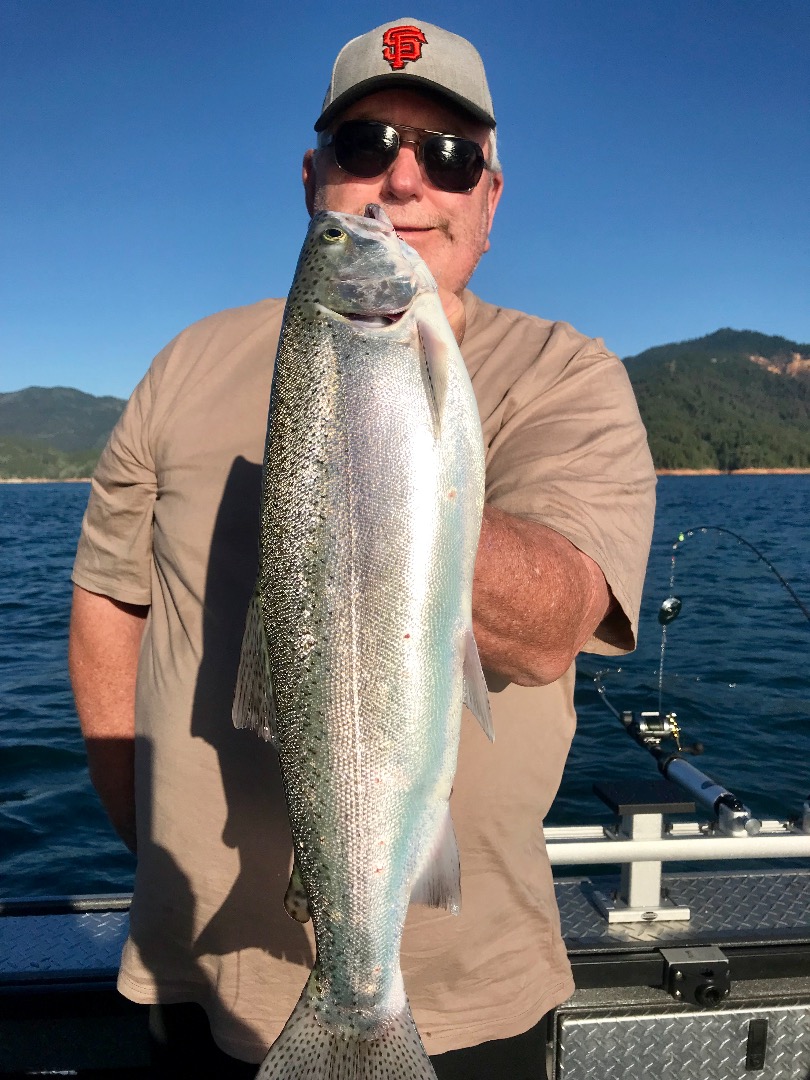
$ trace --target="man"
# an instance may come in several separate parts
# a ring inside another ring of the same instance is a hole
[[[583,646],[607,654],[632,649],[652,524],[654,478],[646,440],[623,366],[598,340],[588,340],[570,327],[484,304],[465,287],[484,251],[504,182],[495,155],[493,109],[480,56],[467,41],[429,24],[400,19],[353,40],[338,55],[317,129],[319,146],[303,157],[306,207],[361,213],[370,201],[382,205],[398,231],[426,260],[439,284],[476,391],[487,452],[487,500],[474,578],[473,625],[491,693],[496,740],[491,747],[472,722],[464,723],[452,807],[461,854],[463,902],[460,916],[412,905],[402,946],[403,971],[414,1017],[440,1077],[536,1076],[543,1043],[536,1023],[573,991],[540,825],[556,792],[574,729],[574,657]],[[260,472],[271,372],[283,305],[271,300],[204,319],[166,346],[138,386],[98,465],[75,568],[70,667],[94,782],[120,835],[139,856],[129,933],[118,986],[130,999],[165,1005],[156,1021],[172,1026],[198,1003],[206,1012],[217,1048],[201,1020],[206,1049],[195,1067],[217,1077],[252,1074],[247,1063],[260,1061],[294,1006],[313,960],[311,931],[288,919],[282,906],[291,864],[291,842],[273,750],[230,727],[230,710],[247,603],[255,580]]]

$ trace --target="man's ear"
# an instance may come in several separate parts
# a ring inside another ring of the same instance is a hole
[[[315,171],[315,152],[312,148],[305,152],[302,165],[302,177],[304,188],[306,207],[310,217],[314,214],[314,209],[316,184]]]
[[[484,251],[488,251],[490,246],[489,237],[492,228],[495,212],[503,190],[503,174],[500,172],[491,174],[489,190],[487,195],[488,205],[488,226],[486,243]]]

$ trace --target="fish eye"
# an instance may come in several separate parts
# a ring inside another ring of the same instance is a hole
[[[336,227],[331,227],[324,230],[322,234],[322,239],[329,243],[335,243],[343,240],[346,236],[345,232],[341,229]]]

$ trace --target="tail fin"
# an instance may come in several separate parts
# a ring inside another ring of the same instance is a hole
[[[361,1038],[328,1027],[317,1018],[313,1000],[306,986],[295,1009],[258,1070],[256,1080],[436,1080],[436,1075],[422,1043],[407,1002],[403,1011],[395,1016],[378,1039]]]

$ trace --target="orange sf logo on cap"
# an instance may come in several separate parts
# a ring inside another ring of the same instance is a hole
[[[402,25],[389,28],[383,33],[383,57],[390,65],[393,70],[401,70],[407,62],[411,62],[421,58],[421,46],[428,42],[421,28],[411,25]]]

